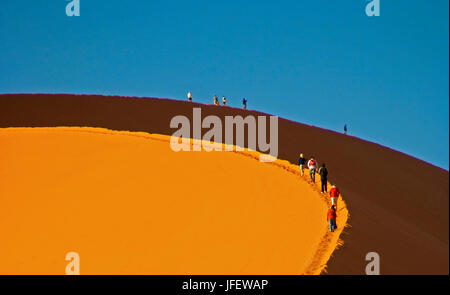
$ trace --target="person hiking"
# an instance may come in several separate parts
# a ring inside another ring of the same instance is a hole
[[[192,96],[191,92],[188,92],[187,96],[188,100],[188,101],[192,101]]]
[[[214,105],[219,105],[219,101],[217,95],[214,95],[213,99],[214,103]]]
[[[226,101],[227,103],[225,96],[224,97],[223,95],[222,100],[223,105],[226,105]]]
[[[328,173],[325,162],[324,162],[320,168],[319,167],[318,173],[321,177],[321,193],[327,193],[327,179]]]
[[[300,166],[301,176],[305,175],[304,174],[304,168],[306,164],[306,159],[302,153],[301,153],[298,160],[299,168]]]
[[[330,232],[333,232],[336,228],[337,230],[336,219],[337,217],[336,210],[335,206],[331,206],[327,213],[327,220],[329,223],[330,228]]]
[[[332,185],[332,187],[330,191],[330,197],[332,205],[336,207],[335,208],[337,207],[337,200],[340,194],[340,192],[338,188],[334,185]]]
[[[347,133],[347,126],[345,123],[344,128],[344,135],[348,134]]]
[[[309,160],[307,165],[310,172],[310,177],[311,181],[315,183],[315,175],[317,167],[317,163],[313,156],[310,160]]]
[[[243,98],[242,105],[243,105],[243,109],[246,110],[247,106],[247,99],[245,98]]]

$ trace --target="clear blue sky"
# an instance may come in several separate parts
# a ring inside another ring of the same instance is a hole
[[[293,120],[338,131],[347,123],[350,134],[394,148],[447,169],[449,165],[449,0],[381,0],[381,16],[369,18],[365,14],[366,0],[221,1],[141,0],[81,0],[81,17],[67,17],[65,13],[66,0],[22,0],[18,1],[2,1],[0,5],[0,93],[73,93],[163,97],[185,99],[188,90],[192,91],[195,100],[210,104],[214,94],[227,96],[230,105],[239,106],[243,96],[249,100],[249,107]]]

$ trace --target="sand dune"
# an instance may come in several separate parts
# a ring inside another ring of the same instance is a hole
[[[328,233],[325,217],[329,205],[327,198],[319,194],[318,186],[310,184],[300,176],[296,166],[280,160],[273,163],[259,163],[257,152],[173,152],[170,148],[168,136],[150,134],[139,132],[120,132],[96,128],[0,128],[0,191],[0,233],[3,241],[0,245],[0,274],[64,274],[66,253],[74,251],[80,254],[82,274],[319,274],[338,244],[339,236],[347,220],[348,213],[344,201],[339,204],[338,220],[339,230],[332,234]]]
[[[366,264],[365,257],[368,252],[375,251],[381,255],[381,274],[449,274],[449,175],[447,171],[391,149],[353,137],[283,119],[279,119],[279,158],[295,164],[299,152],[316,156],[320,162],[326,161],[331,182],[338,184],[346,200],[351,216],[349,222],[352,226],[343,231],[344,246],[332,255],[327,267],[329,274],[364,274]],[[227,115],[266,115],[258,112],[164,99],[118,97],[86,95],[18,95],[0,95],[0,127],[33,127],[82,126],[101,127],[116,130],[141,131],[169,135],[173,133],[169,126],[170,119],[177,115],[184,115],[191,119],[193,107],[201,107],[203,116],[216,115],[223,119]]]

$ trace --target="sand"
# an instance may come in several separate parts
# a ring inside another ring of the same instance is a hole
[[[81,274],[320,274],[336,247],[343,242],[338,239],[349,216],[344,202],[339,202],[338,223],[339,229],[333,234],[328,233],[326,214],[329,204],[328,198],[319,194],[318,184],[309,184],[305,175],[302,179],[296,166],[281,160],[271,163],[262,163],[257,160],[259,154],[255,151],[233,152],[173,152],[170,148],[168,136],[136,132],[120,132],[97,128],[58,127],[54,128],[0,128],[0,234],[2,238],[0,245],[0,274],[65,274],[65,254],[75,250],[80,256]]]
[[[351,132],[347,135],[280,118],[279,123],[279,158],[296,164],[300,151],[307,156],[314,155],[320,163],[326,162],[329,172],[329,180],[339,186],[351,214],[349,222],[351,227],[346,228],[342,234],[344,245],[333,254],[327,265],[327,274],[364,274],[367,263],[365,259],[367,253],[375,251],[381,256],[381,274],[449,274],[449,172],[403,153],[354,137]],[[101,127],[114,130],[133,131],[170,135],[175,131],[169,128],[170,119],[178,115],[184,115],[191,119],[193,107],[202,108],[202,116],[217,115],[223,122],[226,115],[257,116],[268,115],[254,110],[243,111],[237,108],[191,103],[169,99],[123,97],[113,96],[49,94],[12,94],[0,96],[0,127],[35,127],[80,126]],[[382,118],[373,114],[367,118],[375,123]],[[417,144],[428,144],[418,138]],[[281,97],[274,97],[274,103]],[[336,126],[337,131],[343,126]],[[302,110],[298,110],[300,118]],[[231,98],[229,104],[234,104]]]

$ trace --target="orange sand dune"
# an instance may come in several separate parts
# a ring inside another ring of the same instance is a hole
[[[79,253],[81,274],[317,274],[323,271],[328,260],[339,243],[339,236],[349,216],[344,202],[340,199],[338,217],[339,230],[332,234],[328,233],[326,220],[327,198],[318,193],[318,185],[309,184],[305,175],[302,180],[296,166],[279,160],[273,163],[261,163],[257,160],[258,152],[174,152],[170,149],[168,136],[113,131],[96,128],[59,127],[55,128],[8,128],[0,129],[0,247],[0,274],[64,274],[66,265],[65,254],[72,251]]]

